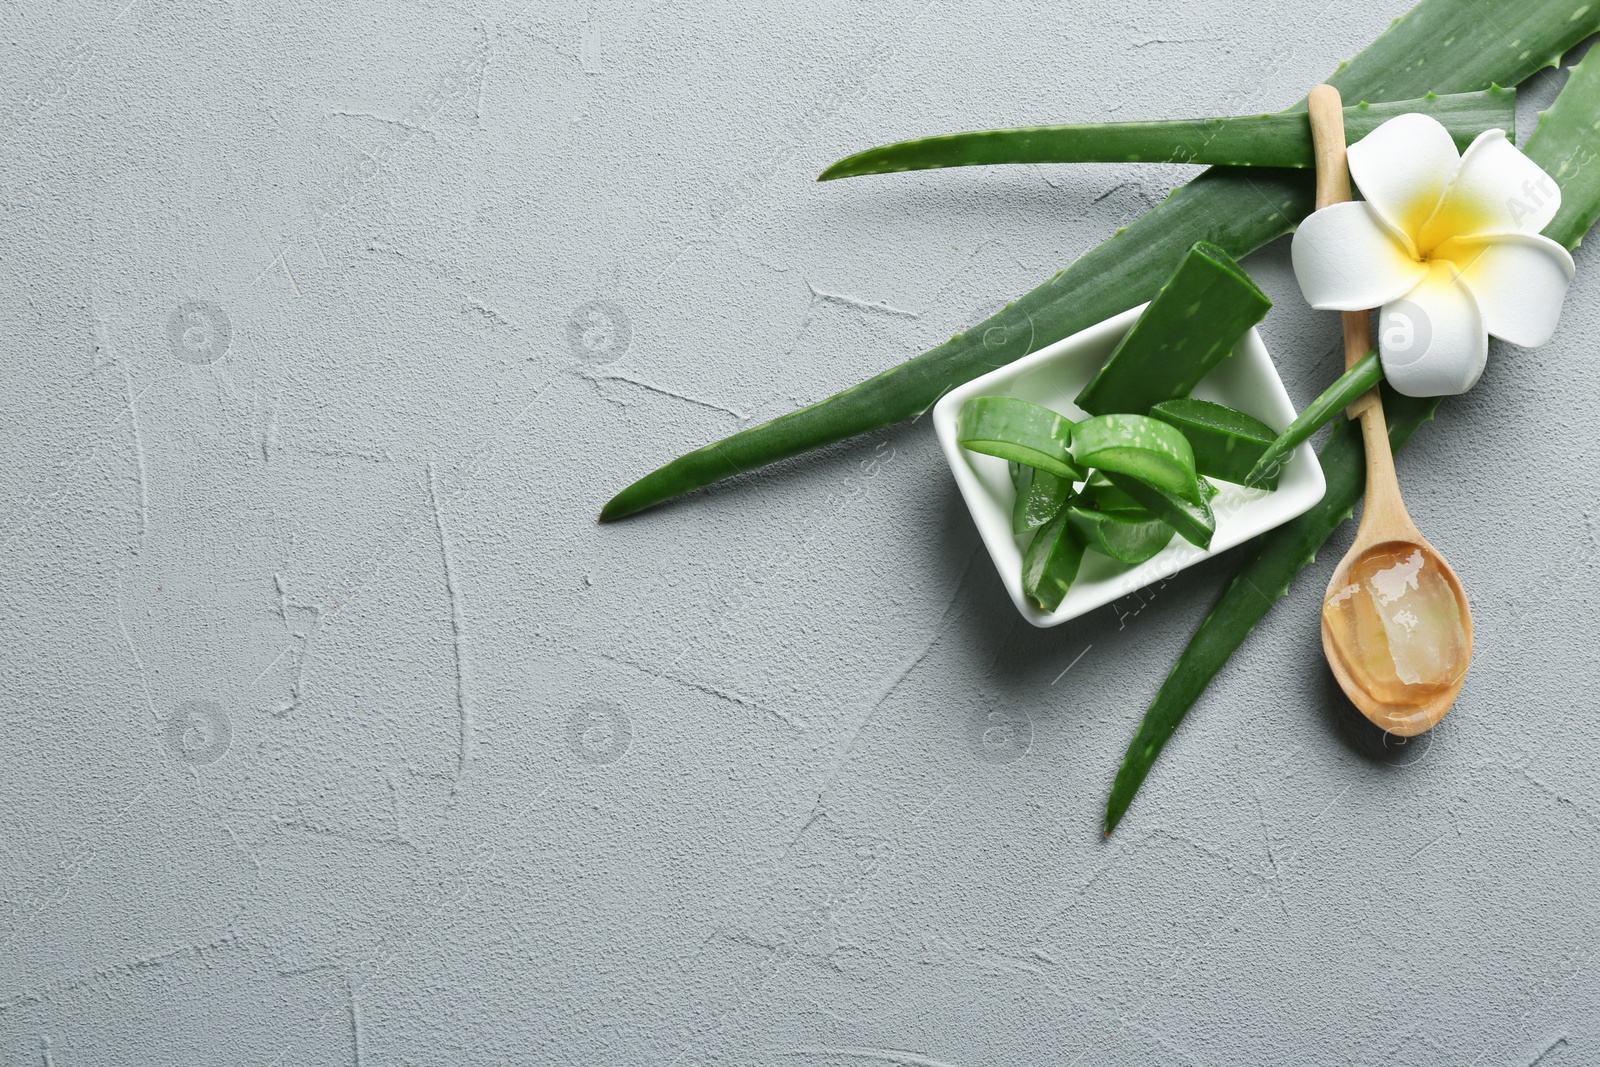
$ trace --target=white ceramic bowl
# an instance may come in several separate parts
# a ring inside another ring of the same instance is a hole
[[[1024,597],[1021,579],[1022,554],[1009,522],[1015,495],[1005,460],[966,451],[956,441],[958,415],[967,400],[982,396],[1012,396],[1044,405],[1076,421],[1088,417],[1073,401],[1143,311],[1143,304],[1053,344],[951,391],[934,408],[934,427],[961,492],[1013,602],[1028,621],[1039,627],[1058,625],[1175,574],[1187,566],[1238,545],[1307,511],[1322,498],[1325,488],[1323,473],[1309,445],[1303,445],[1289,457],[1277,491],[1254,490],[1218,481],[1219,495],[1211,502],[1217,526],[1210,550],[1201,550],[1178,537],[1154,558],[1130,569],[1093,550],[1085,554],[1080,574],[1055,612],[1042,612]],[[1242,410],[1281,432],[1296,414],[1259,334],[1253,328],[1197,386],[1191,395]]]

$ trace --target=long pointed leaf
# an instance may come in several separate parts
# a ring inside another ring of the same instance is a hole
[[[819,182],[864,175],[964,166],[1027,163],[1152,162],[1264,167],[1307,168],[1314,164],[1309,123],[1302,114],[1279,113],[1221,118],[1038,126],[957,133],[909,140],[869,149],[832,163],[819,177]],[[1462,150],[1480,133],[1492,128],[1511,129],[1514,117],[1515,90],[1492,88],[1482,92],[1423,97],[1413,100],[1348,106],[1344,109],[1347,140],[1356,141],[1392,117],[1411,112],[1427,113],[1448,127]]]

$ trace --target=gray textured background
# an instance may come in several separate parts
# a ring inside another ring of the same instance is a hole
[[[592,521],[609,492],[674,453],[829,393],[939,341],[1096,244],[1186,176],[1186,167],[1016,168],[812,184],[836,155],[899,136],[996,124],[1257,111],[1286,106],[1399,15],[1408,0],[885,4],[367,2],[312,5],[93,0],[66,8],[10,2],[0,16],[0,450],[0,638],[0,1060],[7,1064],[757,1063],[773,1065],[1599,1063],[1600,785],[1594,717],[1599,263],[1587,248],[1558,339],[1536,355],[1497,346],[1482,385],[1446,408],[1399,463],[1415,516],[1475,594],[1478,652],[1465,696],[1441,730],[1405,748],[1385,746],[1331,690],[1315,638],[1326,557],[1219,677],[1109,844],[1095,832],[1108,784],[1139,714],[1236,560],[1225,558],[1058,630],[1032,631],[1008,604],[924,423],[899,428],[612,528]],[[1247,263],[1279,305],[1263,330],[1299,403],[1334,374],[1336,318],[1303,309],[1281,241]],[[1559,85],[1547,71],[1521,110]]]

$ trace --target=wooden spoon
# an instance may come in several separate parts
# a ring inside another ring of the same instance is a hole
[[[1389,733],[1410,738],[1435,726],[1454,704],[1464,681],[1471,655],[1473,631],[1468,600],[1454,571],[1416,528],[1401,498],[1380,397],[1375,388],[1351,404],[1346,414],[1360,420],[1367,464],[1365,505],[1356,539],[1331,578],[1322,611],[1322,642],[1327,662],[1345,694],[1367,719]],[[1318,85],[1308,97],[1317,175],[1317,209],[1351,199],[1340,93],[1330,85]],[[1372,349],[1369,311],[1343,313],[1347,369]]]

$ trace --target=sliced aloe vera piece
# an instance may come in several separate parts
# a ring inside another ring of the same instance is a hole
[[[1196,469],[1199,474],[1243,484],[1255,465],[1268,450],[1277,436],[1269,426],[1244,412],[1208,401],[1191,398],[1180,398],[1155,405],[1150,415],[1178,429],[1193,449]],[[1259,484],[1267,488],[1276,488],[1281,471],[1274,469],[1264,473]]]
[[[1038,532],[1023,557],[1023,587],[1025,595],[1042,610],[1053,611],[1058,607],[1075,579],[1083,556],[1085,545],[1067,520],[1070,509],[1063,509],[1053,520]]]
[[[1203,479],[1199,480],[1201,500],[1197,503],[1179,494],[1170,493],[1125,475],[1107,472],[1107,477],[1111,484],[1174,528],[1185,540],[1202,548],[1208,548],[1215,531],[1215,518],[1209,505],[1209,500],[1216,491]]]
[[[1020,535],[1036,530],[1045,525],[1058,514],[1072,492],[1072,481],[1033,467],[1014,462],[1010,465],[1012,481],[1017,493],[1012,514],[1012,531],[1014,535]]]
[[[1068,522],[1079,537],[1086,545],[1097,549],[1119,562],[1133,564],[1145,562],[1165,548],[1176,532],[1172,526],[1157,518],[1143,518],[1073,506],[1068,509]]]
[[[1146,414],[1157,403],[1187,395],[1205,374],[1231,351],[1240,337],[1263,318],[1272,303],[1223,249],[1207,242],[1197,242],[1110,356],[1107,362],[1076,398],[1077,405],[1094,415],[1125,413]]]
[[[1075,506],[1116,514],[1124,518],[1148,519],[1155,517],[1149,508],[1135,500],[1123,490],[1112,484],[1103,472],[1092,472],[1073,501]],[[1198,480],[1203,497],[1208,503],[1218,495],[1218,488],[1203,477]]]
[[[967,449],[1039,469],[1073,481],[1081,480],[1085,474],[1073,460],[1070,451],[1074,423],[1044,406],[1010,397],[979,397],[968,401],[962,408],[957,429],[958,442]]]
[[[1168,424],[1147,416],[1114,414],[1087,419],[1075,427],[1072,448],[1073,457],[1080,466],[1099,470],[1109,474],[1122,474],[1156,487],[1198,501],[1199,497],[1194,454],[1183,434]]]

